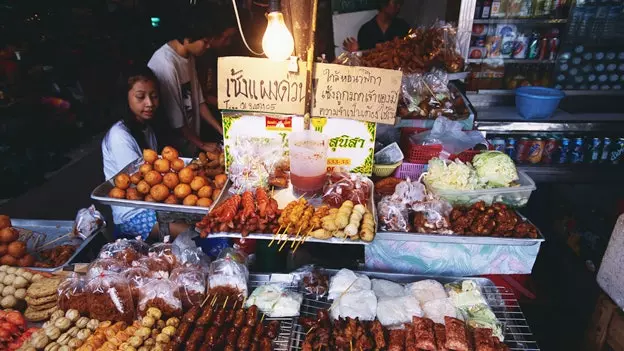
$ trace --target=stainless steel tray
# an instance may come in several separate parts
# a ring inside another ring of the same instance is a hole
[[[284,208],[289,202],[299,199],[293,194],[292,184],[289,184],[289,187],[275,191],[272,196],[278,203],[278,208]],[[304,242],[310,242],[330,244],[368,245],[370,243],[359,240],[357,241],[346,240],[341,238],[332,238],[324,240],[307,237]],[[264,240],[268,240],[293,241],[301,240],[300,237],[289,236],[285,239],[284,236],[277,237],[273,234],[265,233],[251,233],[244,237],[244,238]],[[376,208],[374,204],[374,184],[368,177],[367,179],[371,188],[371,195],[366,207],[370,208],[376,223],[377,219]],[[235,233],[220,232],[208,234],[208,237],[221,238],[243,238],[241,234]],[[215,206],[226,200],[230,197],[229,189],[232,183],[228,181],[225,187]],[[310,204],[316,207],[322,205],[322,199],[320,196],[307,199]]]
[[[11,219],[12,225],[22,232],[23,230],[30,231],[42,238],[35,247],[34,242],[28,241],[27,248],[30,254],[37,256],[35,250],[45,244],[72,231],[74,221],[56,220],[43,220],[21,219]],[[52,272],[58,270],[71,261],[84,249],[103,228],[89,236],[85,240],[70,237],[59,240],[45,249],[51,248],[62,245],[79,245],[73,255],[63,265],[52,268],[47,268],[29,267],[29,269],[48,272]]]
[[[538,236],[536,239],[524,238],[511,238],[487,236],[450,235],[448,234],[425,234],[409,232],[377,232],[376,240],[401,241],[428,242],[443,243],[469,244],[482,245],[494,245],[517,246],[532,246],[545,241],[543,234],[536,225]],[[527,218],[518,213],[522,219],[532,224]]]
[[[443,284],[458,280],[470,279],[476,281],[481,288],[485,299],[496,316],[504,326],[504,334],[505,342],[511,350],[540,350],[513,292],[503,287],[496,287],[491,280],[484,278],[446,277],[403,274],[372,272],[360,271],[356,273],[364,274],[372,278],[384,279],[400,283],[409,283],[426,279],[434,279]],[[331,307],[331,303],[324,298],[319,299],[305,294],[300,312],[301,316],[315,316],[318,309]],[[306,333],[301,325],[296,321],[292,338],[292,344],[290,350],[301,350]],[[323,270],[330,275],[336,274],[337,270]]]
[[[91,198],[103,204],[115,206],[150,209],[158,211],[174,212],[200,214],[207,214],[212,207],[208,208],[195,206],[189,206],[177,204],[169,204],[134,200],[118,199],[108,197],[108,193],[114,186],[114,179],[110,179],[96,187],[91,194]],[[139,158],[122,169],[116,176],[120,173],[126,173],[131,174],[137,172],[144,159]],[[189,164],[192,159],[190,158],[182,158],[185,162],[185,164]],[[214,203],[218,203],[219,199],[223,193],[222,192]]]

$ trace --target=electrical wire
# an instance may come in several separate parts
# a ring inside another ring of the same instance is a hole
[[[236,3],[236,0],[232,0],[232,2],[235,14],[237,21],[239,32],[244,44],[249,51],[255,55],[260,56],[264,55],[264,52],[260,53],[258,53],[251,49],[247,42],[245,38],[240,19]]]

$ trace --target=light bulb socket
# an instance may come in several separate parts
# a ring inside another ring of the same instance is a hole
[[[268,7],[268,11],[269,13],[274,12],[281,12],[281,7],[280,0],[269,0]]]

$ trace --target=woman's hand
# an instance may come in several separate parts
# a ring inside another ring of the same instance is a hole
[[[217,143],[211,142],[203,142],[200,147],[203,151],[208,152],[215,152],[219,150],[219,147]]]
[[[343,49],[349,52],[355,52],[359,50],[359,45],[356,39],[352,37],[349,37],[345,39],[343,43]]]

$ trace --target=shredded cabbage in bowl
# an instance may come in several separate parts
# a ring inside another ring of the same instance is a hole
[[[470,190],[483,189],[485,184],[480,183],[476,172],[472,166],[468,163],[464,163],[459,160],[447,163],[445,161],[438,158],[434,158],[429,161],[428,166],[428,171],[423,176],[424,182],[429,186],[437,189],[446,190]]]

